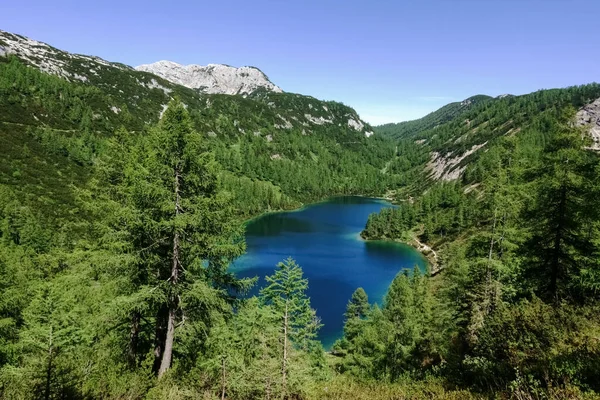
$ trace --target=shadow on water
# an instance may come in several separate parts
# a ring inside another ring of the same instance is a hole
[[[407,244],[389,241],[378,241],[365,241],[365,250],[369,257],[380,259],[382,267],[391,269],[397,272],[401,269],[418,267],[423,272],[425,273],[427,261],[423,255]]]
[[[264,283],[264,276],[272,274],[277,263],[289,257],[294,258],[303,269],[304,275],[309,281],[308,295],[323,324],[319,338],[328,349],[343,332],[343,316],[348,301],[355,288],[363,287],[369,296],[371,302],[381,303],[389,285],[397,273],[404,269],[412,269],[416,265],[424,269],[426,261],[416,250],[404,244],[381,241],[363,241],[357,233],[363,229],[369,214],[393,205],[383,200],[349,196],[336,198],[309,206],[297,211],[267,214],[248,223],[246,233],[247,253],[233,263],[232,268],[240,277],[259,276],[259,280],[251,295],[257,294]]]
[[[314,231],[310,221],[305,220],[291,216],[291,213],[276,213],[272,214],[269,214],[251,221],[246,227],[246,236],[275,236],[279,235],[283,232],[289,232],[306,233]]]

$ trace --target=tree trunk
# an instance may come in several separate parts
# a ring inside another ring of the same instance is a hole
[[[265,337],[261,335],[260,341],[261,339],[262,354],[261,358],[265,367],[264,372],[265,394],[265,400],[271,400],[271,376],[270,371],[268,366],[269,364],[267,359],[268,351]]]
[[[271,379],[269,375],[269,374],[268,370],[267,373],[265,375],[265,392],[266,400],[271,400]]]
[[[557,218],[558,218],[556,231],[555,233],[553,247],[553,256],[551,262],[551,273],[549,291],[550,297],[557,301],[558,281],[560,271],[561,251],[563,235],[563,231],[565,223],[567,188],[563,185],[561,189],[559,206]]]
[[[166,335],[167,329],[168,311],[168,307],[162,304],[157,313],[156,319],[155,336],[154,360],[153,371],[156,374],[158,374],[160,367],[164,351],[165,345]]]
[[[50,330],[49,340],[48,355],[48,360],[46,372],[46,380],[44,398],[45,400],[49,400],[51,395],[51,383],[53,364],[52,365],[53,359],[53,328],[51,325]]]
[[[137,311],[133,311],[131,314],[131,322],[130,337],[128,353],[128,362],[131,369],[137,367],[137,360],[139,337],[141,314]]]
[[[284,336],[283,355],[282,370],[282,398],[285,398],[286,396],[287,361],[287,349],[288,315],[288,304],[286,300],[284,318],[284,322],[283,326]]]
[[[489,251],[488,256],[488,260],[486,270],[486,277],[485,300],[486,314],[488,314],[492,310],[493,306],[493,300],[492,275],[492,259],[495,241],[496,228],[497,218],[497,209],[494,209],[494,215]]]
[[[221,393],[221,400],[224,400],[225,398],[226,384],[226,377],[225,360],[225,356],[222,356],[222,366],[221,364],[222,372],[222,380],[221,384],[222,388]]]
[[[167,331],[164,350],[160,368],[158,374],[160,379],[171,366],[176,320],[176,313],[178,306],[177,286],[179,281],[180,257],[180,239],[178,230],[175,227],[173,239],[173,251],[171,275],[169,279],[171,284],[171,292],[169,296],[169,310]],[[175,220],[180,213],[181,208],[180,187],[180,175],[178,169],[175,167],[174,174],[175,214]]]
[[[175,307],[171,305],[169,308],[168,321],[164,350],[160,366],[158,373],[158,378],[160,378],[170,369],[172,358],[174,338],[175,326],[176,311]]]

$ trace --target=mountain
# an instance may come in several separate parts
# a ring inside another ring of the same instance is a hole
[[[135,69],[122,63],[109,62],[98,57],[68,53],[41,42],[0,30],[0,57],[15,56],[25,64],[36,68],[45,73],[55,75],[77,85],[93,86],[101,90],[105,103],[100,108],[98,104],[90,105],[101,117],[96,118],[110,121],[112,125],[118,124],[119,116],[125,107],[131,124],[137,129],[157,121],[169,100],[177,95],[194,110],[209,108],[217,98],[209,95],[228,94],[244,94],[268,109],[259,113],[269,119],[268,125],[260,128],[288,129],[299,128],[309,134],[322,125],[336,127],[351,133],[359,132],[366,136],[372,135],[370,126],[362,120],[353,109],[335,102],[324,102],[309,96],[282,92],[280,88],[271,83],[261,71],[253,67],[235,68],[223,65],[195,66],[184,67],[170,62],[160,62]],[[238,121],[235,131],[239,132],[255,128],[255,126],[244,126],[246,121]],[[250,104],[237,97],[233,97],[224,101]],[[175,82],[175,74],[183,83]]]
[[[0,30],[0,56],[14,55],[28,64],[36,67],[44,72],[56,75],[71,81],[75,80],[85,82],[92,80],[94,76],[99,76],[99,70],[105,67],[117,69],[123,71],[127,71],[132,69],[131,67],[117,63],[111,63],[98,57],[88,56],[68,53],[57,49],[45,43],[41,42],[19,35]]]
[[[598,98],[600,98],[600,84],[593,84],[557,89],[542,90],[532,93],[518,96],[504,95],[493,98],[486,96],[478,95],[457,103],[451,103],[418,120],[375,127],[374,131],[381,135],[420,146],[420,151],[427,155],[427,163],[416,167],[423,170],[425,179],[417,183],[421,187],[437,181],[453,181],[461,179],[474,184],[477,180],[477,160],[485,153],[493,149],[502,138],[518,135],[526,135],[529,131],[538,129],[545,124],[547,119],[572,110],[573,120],[582,126],[590,125],[590,133],[595,139],[598,134]]]
[[[410,137],[424,130],[431,129],[437,126],[452,120],[471,109],[482,102],[493,98],[485,95],[476,95],[462,101],[450,103],[431,113],[422,118],[415,120],[396,123],[391,123],[380,125],[375,128],[376,132],[398,139],[403,138]]]
[[[184,66],[174,62],[168,61],[160,61],[155,63],[137,66],[135,70],[149,72],[161,77],[173,83],[197,90],[204,93],[217,94],[228,94],[232,95],[237,94],[248,95],[260,89],[262,89],[279,93],[283,91],[271,82],[264,73],[257,68],[248,66],[237,68],[226,65],[218,64],[210,64],[206,66],[192,65]]]
[[[137,66],[135,70],[151,73],[164,79],[169,82],[197,90],[203,93],[218,94],[250,94],[259,89],[263,89],[279,93],[283,91],[271,82],[263,72],[254,67],[247,67],[235,68],[227,65],[213,64],[206,66],[191,65],[185,66],[169,61],[160,61],[152,64]],[[103,78],[103,69],[115,69],[124,72],[134,72],[133,68],[126,65],[107,61],[97,57],[67,53],[42,42],[30,39],[23,36],[0,30],[0,57],[12,54],[29,64],[37,67],[42,71],[60,76],[66,79],[96,83]],[[159,87],[163,86],[157,82],[146,82],[146,86]]]
[[[211,93],[175,83],[154,74],[92,56],[68,53],[41,42],[0,30],[0,156],[0,183],[16,187],[24,197],[47,206],[50,214],[72,207],[73,196],[69,187],[81,184],[103,150],[105,141],[121,128],[133,135],[142,134],[156,124],[171,100],[178,97],[186,106],[194,124],[227,172],[224,181],[237,197],[243,213],[250,214],[267,209],[289,208],[304,201],[345,193],[381,194],[394,176],[384,171],[385,164],[395,155],[392,140],[372,136],[372,128],[351,108],[338,102],[322,101],[310,96],[285,92],[270,83],[258,69],[209,66],[211,72],[230,71],[233,82],[240,87],[233,95]],[[264,192],[264,198],[249,208],[243,191]],[[273,203],[275,198],[284,200]]]

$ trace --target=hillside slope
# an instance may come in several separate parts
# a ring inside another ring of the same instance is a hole
[[[476,95],[462,101],[450,103],[433,112],[419,119],[405,122],[384,124],[376,127],[374,132],[397,139],[409,138],[425,130],[431,129],[450,121],[473,108],[483,102],[492,99],[490,96],[482,95]]]
[[[375,131],[383,136],[400,138],[400,143],[416,144],[420,148],[413,150],[426,155],[427,163],[416,167],[423,170],[425,181],[430,184],[437,181],[453,181],[466,176],[466,182],[474,182],[478,180],[475,163],[482,154],[492,149],[502,137],[525,134],[531,129],[543,127],[547,120],[570,109],[579,110],[600,97],[600,84],[592,84],[559,89],[542,90],[529,94],[518,96],[504,96],[493,98],[477,96],[469,103],[452,103],[418,120],[399,124],[376,127]],[[580,121],[596,121],[590,113]]]
[[[229,172],[223,179],[241,200],[245,191],[264,192],[264,199],[243,213],[255,213],[267,209],[290,207],[303,201],[335,194],[351,193],[380,194],[394,177],[381,171],[394,152],[393,142],[380,138],[372,138],[372,128],[351,108],[336,102],[318,100],[313,97],[256,87],[247,95],[209,94],[168,81],[156,75],[95,57],[67,53],[44,43],[0,30],[0,132],[3,144],[0,149],[3,157],[0,182],[18,187],[34,200],[42,195],[52,196],[56,189],[67,194],[69,185],[85,179],[86,171],[103,147],[103,141],[121,127],[135,134],[142,134],[157,122],[171,99],[178,97],[187,106],[195,126]],[[27,164],[25,154],[31,154],[40,164]],[[75,175],[59,176],[62,170],[80,171]],[[284,198],[281,203],[271,204],[267,198]],[[57,176],[54,183],[47,182],[53,174]],[[277,196],[267,195],[272,191],[278,192]]]

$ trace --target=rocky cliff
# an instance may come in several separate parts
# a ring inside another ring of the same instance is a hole
[[[576,126],[586,127],[589,131],[593,142],[590,148],[594,150],[600,151],[600,97],[593,102],[580,109],[577,113],[575,122]]]
[[[263,72],[254,67],[243,67],[237,68],[220,64],[210,64],[206,66],[194,65],[181,65],[177,63],[169,61],[161,61],[151,64],[136,66],[137,70],[153,73],[171,82],[210,94],[248,95],[259,89],[264,89],[274,92],[283,92],[280,88],[271,82]]]

